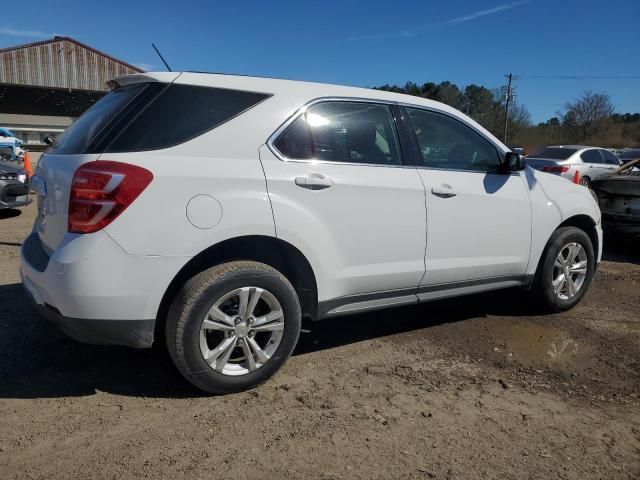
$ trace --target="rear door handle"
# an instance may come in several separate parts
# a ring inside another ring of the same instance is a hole
[[[321,174],[316,173],[312,173],[305,176],[295,177],[295,184],[300,187],[312,190],[320,190],[328,188],[332,186],[333,182],[331,178]]]
[[[431,188],[431,193],[436,196],[444,198],[448,198],[453,197],[457,195],[457,191],[448,185],[442,185]]]

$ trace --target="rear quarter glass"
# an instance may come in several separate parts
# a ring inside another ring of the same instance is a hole
[[[189,85],[170,85],[142,110],[133,117],[131,121],[104,151],[111,153],[160,149],[180,144],[198,136],[230,120],[269,97],[269,94]]]
[[[118,88],[108,93],[64,132],[49,152],[60,155],[107,152],[112,153],[161,149],[180,144],[198,136],[233,118],[270,96],[260,93],[198,86],[150,83],[141,83]]]

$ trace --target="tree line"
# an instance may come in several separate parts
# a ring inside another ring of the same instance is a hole
[[[529,113],[525,106],[515,102],[510,103],[508,117],[508,141],[509,145],[584,144],[607,147],[640,147],[640,113],[616,113],[610,98],[606,93],[586,91],[574,100],[567,102],[557,115],[544,122],[533,124]],[[461,111],[475,120],[496,136],[502,139],[505,119],[505,97],[503,89],[490,89],[480,85],[470,84],[462,89],[452,82],[444,81],[440,83],[428,82],[421,85],[409,81],[403,86],[384,84],[376,89],[412,95],[435,100],[451,106]]]

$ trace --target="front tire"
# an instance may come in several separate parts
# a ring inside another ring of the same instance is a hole
[[[215,266],[191,278],[177,294],[168,312],[166,334],[167,346],[173,362],[185,378],[196,387],[209,393],[220,394],[240,391],[252,388],[264,382],[277,372],[291,355],[297,343],[301,325],[301,310],[298,297],[292,285],[280,272],[265,264],[249,261],[236,261]]]
[[[536,280],[535,289],[547,309],[556,312],[565,311],[574,307],[582,298],[588,289],[595,271],[595,258],[593,245],[589,236],[582,230],[575,227],[561,227],[553,233],[544,250]]]

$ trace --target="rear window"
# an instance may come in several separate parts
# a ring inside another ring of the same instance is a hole
[[[571,155],[577,151],[576,149],[551,147],[545,149],[538,153],[531,155],[532,158],[538,158],[558,160],[563,160],[568,159]]]
[[[70,154],[89,153],[91,143],[110,121],[134,98],[145,89],[146,84],[136,84],[115,89],[103,97],[72,124],[65,131],[62,135],[58,136],[50,152],[61,155]]]
[[[187,85],[157,84],[138,84],[119,88],[107,94],[64,132],[51,149],[53,154],[109,153],[162,149],[185,142],[202,134],[229,120],[266,99],[269,95],[260,93]]]

